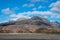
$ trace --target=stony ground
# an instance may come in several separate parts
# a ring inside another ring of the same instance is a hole
[[[1,40],[60,40],[58,39],[0,39]]]

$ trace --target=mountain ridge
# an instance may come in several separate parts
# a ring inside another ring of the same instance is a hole
[[[9,21],[4,23],[0,23],[0,26],[13,25],[16,24],[32,24],[37,23],[34,25],[46,24],[44,25],[49,25],[50,27],[51,24],[58,25],[56,24],[60,25],[60,23],[58,22],[51,22],[48,20],[44,18],[37,16],[35,16],[29,19],[27,19],[23,18],[25,19],[21,18],[20,20],[14,21]],[[7,25],[5,25],[5,24],[6,24]]]
[[[56,32],[58,27],[59,28],[60,28],[60,24],[55,22],[51,22],[48,20],[44,18],[37,16],[35,16],[29,19],[24,19],[15,21],[11,21],[3,23],[0,24],[0,29],[1,27],[0,32],[2,29],[4,33],[7,32],[14,32],[12,33],[16,32],[20,33],[24,32],[22,33],[28,32],[26,33],[32,32],[30,33],[38,32],[36,33],[42,32],[46,32],[47,31],[48,32]],[[60,30],[57,31],[60,32]],[[36,31],[39,30],[41,31]],[[14,30],[16,31],[13,31]],[[51,31],[49,31],[49,30],[50,30]],[[45,31],[45,30],[46,30],[46,31]]]

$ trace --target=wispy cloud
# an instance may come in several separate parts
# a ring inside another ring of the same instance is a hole
[[[56,2],[51,4],[50,7],[52,7],[51,10],[52,12],[59,13],[60,15],[60,1],[58,1]]]
[[[34,2],[38,2],[42,0],[29,0],[27,1]]]
[[[30,17],[26,15],[27,16],[23,15],[26,13],[20,13],[16,14],[11,14],[10,16],[11,20],[15,20],[16,22],[17,19],[24,18],[30,18]]]
[[[34,2],[43,2],[54,1],[52,0],[28,0],[28,1],[36,3]]]
[[[11,8],[12,11],[15,11],[20,9],[17,7]]]
[[[22,8],[23,7],[34,7],[34,4],[23,4]]]
[[[15,8],[6,8],[1,10],[2,13],[7,14],[14,14],[15,10],[16,10],[20,9],[17,7],[13,7]]]
[[[38,8],[39,9],[44,7],[40,5]]]
[[[12,11],[11,12],[10,8],[5,8],[7,9],[2,9],[1,12],[6,14],[10,14]]]
[[[38,9],[36,8],[32,8],[33,11],[36,11]]]
[[[51,18],[58,18],[59,16],[60,15],[55,15],[58,17],[55,17],[54,13],[53,13],[49,11],[43,11],[45,12],[41,11],[31,11],[33,12],[29,11],[28,12],[24,12],[16,14],[13,14],[9,16],[13,19],[16,20],[22,17],[29,18],[32,16],[30,15],[36,15],[34,16],[40,15],[46,18],[48,18],[49,15]]]

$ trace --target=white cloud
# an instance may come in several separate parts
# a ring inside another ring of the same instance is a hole
[[[20,8],[16,7],[13,7],[15,8],[6,8],[1,10],[2,13],[9,14],[14,14],[16,9],[17,10]]]
[[[29,4],[24,4],[23,7],[27,7],[28,5]]]
[[[36,11],[42,8],[44,8],[46,7],[41,5],[36,8],[32,8],[33,11]]]
[[[16,14],[11,14],[10,17],[16,17]]]
[[[55,7],[49,10],[51,10],[51,11],[56,13],[60,13],[60,8]]]
[[[16,20],[23,17],[26,18],[31,18],[30,15],[36,15],[34,16],[38,15],[41,15],[46,18],[47,18],[48,15],[52,15],[52,13],[48,11],[42,12],[44,11],[31,11],[33,12],[27,11],[29,12],[26,12],[15,14],[10,15],[10,17],[14,20]],[[26,15],[25,16],[25,14],[26,14]]]
[[[10,14],[11,12],[10,8],[5,8],[7,9],[2,9],[1,12],[6,14]]]
[[[18,10],[20,9],[17,7],[15,7],[10,9],[13,11]]]
[[[44,18],[48,18],[48,16],[44,16]]]
[[[34,7],[34,4],[23,4],[23,7]]]
[[[42,0],[40,0],[28,0],[31,2],[38,2]]]
[[[60,1],[58,1],[56,2],[51,4],[50,7],[51,7],[50,11],[57,13],[60,13]]]
[[[45,12],[41,11],[34,11],[29,14],[35,14],[46,15],[52,15],[52,13],[48,11],[43,11]]]
[[[16,20],[23,17],[26,18],[32,18],[29,16],[33,15],[31,16],[36,15],[34,16],[40,15],[46,18],[48,18],[49,15],[51,18],[60,18],[60,15],[54,13],[50,11],[37,11],[35,10],[31,12],[31,11],[19,13],[18,14],[12,13],[12,11],[8,8],[6,9],[5,9],[1,12],[6,13],[11,13],[9,17],[12,18],[9,20]]]
[[[50,11],[31,11],[33,12],[29,11],[28,12],[24,12],[16,14],[12,14],[10,15],[11,19],[12,20],[16,20],[20,18],[31,18],[31,16],[35,15],[35,16],[39,15],[45,18],[49,18],[47,17],[50,16],[50,18],[60,18],[60,15],[54,13]]]
[[[39,9],[44,7],[40,5],[38,8]]]
[[[36,8],[31,9],[34,11],[35,11],[38,9]]]
[[[60,18],[60,15],[59,14],[55,14],[50,17],[52,18]]]
[[[37,2],[44,2],[53,1],[51,0],[27,0],[34,3]]]
[[[17,14],[12,14],[10,15],[11,19],[11,20],[15,20],[15,21],[20,18],[31,18],[28,16],[24,16],[23,14],[19,13]]]
[[[53,6],[55,3],[56,2],[52,3],[51,3],[49,7],[53,7]]]
[[[52,7],[60,7],[60,1],[55,2],[50,5]]]

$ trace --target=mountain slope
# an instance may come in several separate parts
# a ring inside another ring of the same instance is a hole
[[[17,32],[18,33],[27,33],[25,32],[29,33],[33,33],[37,32],[35,33],[46,32],[57,32],[58,27],[59,29],[60,27],[60,23],[55,22],[51,22],[48,20],[44,18],[37,16],[35,16],[29,19],[27,19],[23,18],[25,19],[22,18],[16,21],[11,21],[3,23],[0,24],[0,32],[7,33],[12,33],[10,32],[15,33]],[[60,30],[58,30],[59,33],[60,31]]]

